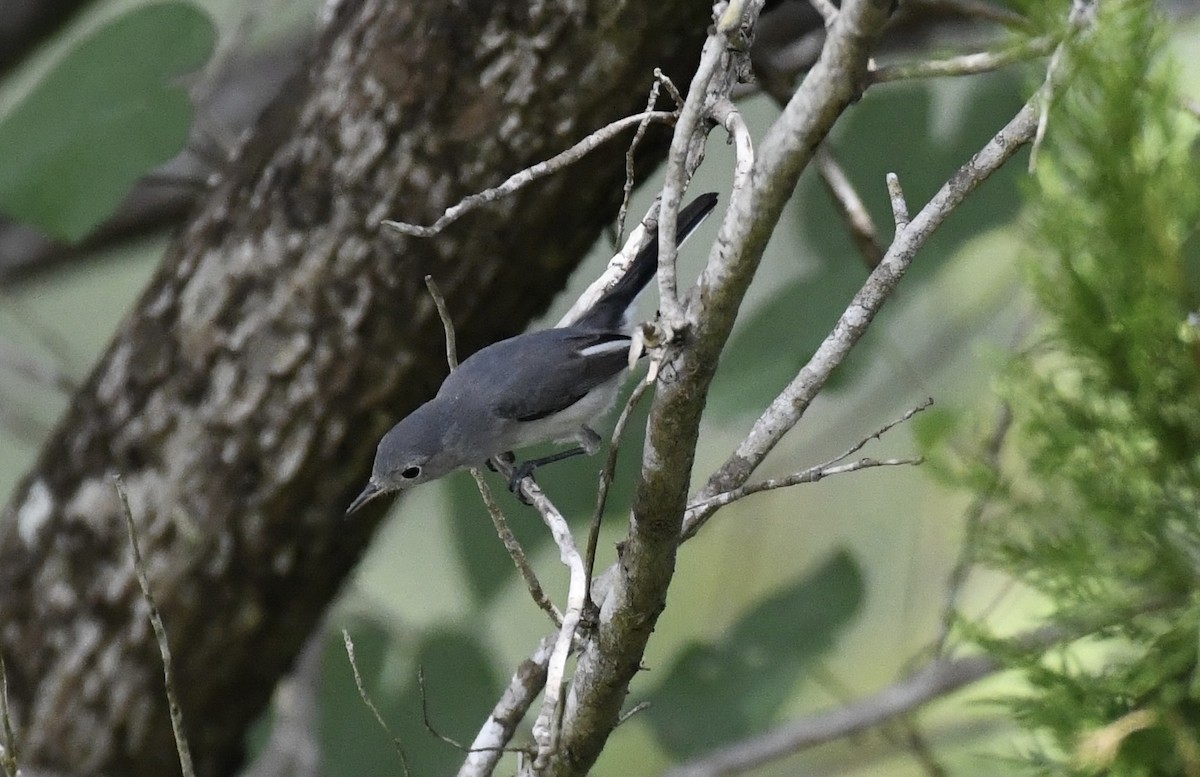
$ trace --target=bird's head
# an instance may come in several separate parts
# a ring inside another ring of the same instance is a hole
[[[390,429],[380,442],[375,457],[372,474],[367,485],[345,512],[348,516],[376,498],[389,493],[400,491],[443,476],[471,464],[470,458],[448,443],[450,423],[435,399],[423,405]]]

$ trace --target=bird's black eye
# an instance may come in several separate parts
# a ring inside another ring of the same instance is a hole
[[[401,472],[401,476],[405,479],[416,479],[421,473],[421,468],[418,466],[409,466]]]

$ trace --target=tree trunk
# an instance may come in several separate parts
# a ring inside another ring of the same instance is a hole
[[[625,141],[611,143],[569,171],[464,219],[436,239],[401,239],[379,232],[380,218],[431,222],[446,206],[566,147],[606,121],[641,110],[654,66],[686,85],[709,17],[707,3],[590,0],[567,4],[342,1],[307,68],[263,117],[250,141],[170,246],[161,266],[17,492],[0,523],[0,645],[7,668],[22,767],[78,774],[160,775],[179,772],[164,697],[161,664],[131,564],[130,548],[110,474],[119,472],[128,488],[150,582],[169,634],[180,699],[199,775],[227,774],[241,762],[243,735],[369,539],[380,508],[344,523],[340,513],[365,480],[375,443],[391,422],[432,393],[445,371],[440,326],[421,279],[431,272],[447,296],[464,351],[520,330],[549,300],[614,211],[620,195]]]

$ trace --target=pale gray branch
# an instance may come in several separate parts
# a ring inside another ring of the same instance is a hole
[[[578,161],[602,144],[615,137],[627,128],[640,125],[643,121],[657,121],[668,123],[675,120],[674,112],[647,111],[625,117],[595,131],[568,149],[540,163],[530,166],[511,176],[499,185],[467,196],[455,205],[448,207],[432,225],[424,226],[391,220],[381,221],[382,225],[403,234],[421,237],[433,237],[466,213],[480,206],[500,200],[541,178],[556,172]]]
[[[910,219],[908,204],[898,176],[892,172],[886,174],[886,183],[893,216],[896,236],[909,227]]]
[[[863,258],[868,269],[873,269],[879,262],[884,254],[873,219],[850,179],[827,144],[822,144],[814,158],[814,163],[824,185],[838,211],[847,225],[853,240]]]
[[[687,98],[680,112],[667,161],[659,204],[658,247],[658,274],[659,305],[662,317],[669,332],[677,329],[682,324],[683,310],[679,299],[676,265],[677,251],[676,236],[678,212],[686,185],[695,162],[689,167],[689,163],[701,148],[707,133],[700,130],[701,122],[710,106],[706,101],[709,85],[726,54],[727,41],[724,35],[716,34],[706,40],[698,69],[690,85]]]
[[[1053,36],[1042,36],[997,50],[968,53],[940,59],[875,66],[870,69],[870,83],[875,84],[904,80],[980,74],[990,72],[1021,62],[1049,55],[1058,42]]]
[[[913,466],[923,463],[923,459],[918,457],[885,459],[863,458],[851,462],[839,464],[823,464],[782,477],[768,479],[720,494],[695,504],[689,505],[689,512],[701,510],[715,509],[751,495],[807,483],[815,483],[831,476],[851,473],[873,468],[900,466]]]
[[[663,608],[674,568],[701,413],[718,358],[767,241],[805,165],[838,116],[857,97],[869,54],[888,17],[889,0],[849,0],[839,15],[822,56],[756,152],[749,175],[739,178],[707,265],[693,289],[684,321],[688,336],[681,342],[668,341],[642,459],[642,479],[635,492],[632,518],[591,639],[584,644],[566,701],[560,747],[546,774],[583,774],[591,767],[617,721],[633,675],[638,671],[646,643]],[[686,136],[684,118],[678,123],[666,185],[679,191],[664,192],[660,222],[660,248],[666,258],[673,236],[661,228],[670,223],[692,158],[686,149],[698,147],[713,118],[713,109],[727,99],[745,62],[744,47],[739,48],[725,31],[741,33],[756,21],[762,2],[748,2],[738,27],[720,23],[704,48],[704,61],[716,60],[712,77],[693,84],[688,100],[704,95],[703,111],[693,124],[693,137]],[[664,306],[672,290],[668,281],[664,290]]]
[[[953,660],[939,659],[927,665],[915,674],[868,697],[821,714],[797,720],[670,770],[665,777],[715,777],[740,773],[807,748],[867,730],[999,671],[1003,668],[998,660],[989,655],[977,655]]]
[[[750,432],[722,467],[711,476],[694,501],[700,502],[740,486],[788,431],[795,426],[832,372],[847,356],[896,287],[921,247],[957,206],[986,179],[1012,157],[1020,147],[1032,140],[1037,123],[1039,98],[1035,96],[986,145],[955,173],[905,228],[899,230],[883,259],[854,298],[833,329],[797,376],[758,419]],[[684,538],[693,536],[713,513],[707,507],[690,515],[683,529]]]
[[[739,773],[817,745],[861,733],[1005,669],[1001,659],[990,653],[957,658],[937,657],[908,677],[858,701],[824,712],[785,723],[771,730],[724,747],[707,755],[669,770],[664,777],[717,777]],[[1051,624],[1028,631],[1006,640],[1008,650],[1014,653],[1037,654],[1055,645],[1078,639],[1110,624],[1096,622],[1083,624]],[[1120,615],[1125,618],[1161,608],[1162,602],[1149,602]]]
[[[546,683],[547,668],[556,639],[553,635],[541,640],[532,655],[518,666],[502,696],[472,743],[466,759],[458,772],[458,777],[490,777],[516,730]]]

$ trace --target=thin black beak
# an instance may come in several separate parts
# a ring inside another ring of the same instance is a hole
[[[347,509],[344,517],[348,517],[372,500],[383,493],[383,490],[373,482],[369,482],[364,489],[353,501]]]

